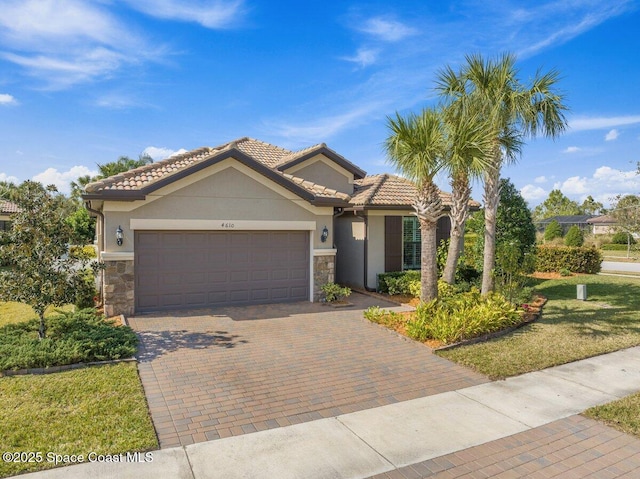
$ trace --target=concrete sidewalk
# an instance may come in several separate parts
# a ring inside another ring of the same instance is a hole
[[[498,454],[500,442],[514,440],[527,451],[525,440],[538,440],[546,434],[550,437],[564,427],[576,429],[581,419],[574,420],[575,415],[592,406],[609,402],[640,390],[640,346],[513,378],[311,422],[176,448],[154,451],[152,463],[90,463],[20,476],[33,479],[88,477],[141,479],[163,477],[191,478],[336,478],[399,477],[429,477],[433,471],[426,466],[423,474],[410,465],[440,464],[439,459],[458,452],[457,458],[464,458],[460,451],[471,451],[488,443],[492,453]],[[616,432],[625,439],[626,455],[636,460],[640,471],[640,441]],[[571,466],[562,465],[562,455],[555,455],[559,471],[567,471]],[[514,472],[503,469],[504,477],[524,477]],[[586,431],[594,421],[586,420]],[[602,457],[606,453],[598,452],[592,456]],[[589,434],[577,432],[585,439]],[[506,466],[518,463],[515,459]],[[458,467],[447,459],[451,467]]]

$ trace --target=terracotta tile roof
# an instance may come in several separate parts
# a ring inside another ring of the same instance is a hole
[[[155,182],[203,160],[210,157],[213,153],[224,150],[229,145],[225,145],[215,149],[205,147],[159,161],[116,175],[89,184],[85,186],[85,192],[95,192],[107,190],[138,190]]]
[[[17,213],[19,209],[17,205],[9,201],[0,199],[0,213],[3,214],[10,214]]]
[[[350,202],[353,206],[412,206],[417,192],[414,184],[410,181],[401,177],[384,173],[386,174],[381,174],[368,176],[361,180],[355,181],[355,190]],[[447,206],[451,205],[451,194],[440,191],[442,202]],[[480,207],[479,203],[473,201],[469,204],[474,207]]]
[[[338,191],[291,175],[282,172],[282,176],[312,193],[317,197],[330,198],[337,198],[348,202],[351,197],[347,194]]]
[[[274,145],[247,137],[245,137],[229,143],[228,145],[235,146],[241,151],[254,159],[271,168],[282,162],[282,157],[286,157],[293,154],[294,152]]]
[[[288,182],[307,191],[317,198],[330,199],[347,202],[355,206],[411,206],[416,192],[414,184],[403,178],[388,174],[368,176],[356,180],[353,195],[349,195],[280,171],[276,167],[292,162],[316,150],[327,149],[348,167],[352,166],[359,174],[365,174],[361,169],[321,143],[295,152],[259,140],[244,137],[216,147],[204,147],[156,162],[89,184],[85,188],[85,193],[99,193],[103,191],[138,191],[159,181],[168,179],[185,169],[207,160],[219,153],[235,148],[257,162],[265,166]],[[442,193],[444,204],[450,204],[450,194]]]

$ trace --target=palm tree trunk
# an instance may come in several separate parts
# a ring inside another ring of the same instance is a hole
[[[496,247],[496,229],[497,211],[499,200],[499,185],[500,169],[497,165],[489,170],[485,176],[484,192],[485,214],[484,256],[483,267],[482,286],[481,291],[482,295],[486,295],[494,290],[494,274]]]
[[[450,240],[445,268],[443,274],[443,280],[450,284],[454,284],[456,271],[462,248],[461,248],[464,236],[464,226],[469,213],[469,201],[471,194],[471,190],[467,177],[463,176],[453,179],[452,186],[452,204],[450,213],[451,223],[451,229]]]
[[[431,181],[426,183],[419,189],[414,208],[420,223],[421,235],[421,301],[426,302],[436,299],[438,294],[437,283],[438,278],[437,269],[437,258],[436,231],[438,218],[443,214],[443,207],[439,190],[435,184]]]

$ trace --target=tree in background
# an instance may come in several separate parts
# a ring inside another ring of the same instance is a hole
[[[590,194],[583,202],[580,207],[582,214],[591,215],[596,215],[607,214],[602,203],[595,201]]]
[[[549,194],[546,200],[535,208],[533,211],[533,218],[537,221],[556,216],[565,216],[585,214],[577,202],[571,200],[567,197],[558,189],[554,189]]]
[[[78,292],[87,287],[86,272],[87,261],[79,260],[69,256],[68,245],[73,232],[65,220],[67,213],[65,206],[67,200],[63,195],[59,194],[54,186],[43,187],[39,182],[26,181],[14,191],[11,200],[18,205],[19,211],[12,216],[11,229],[0,234],[6,241],[0,247],[0,261],[9,261],[11,265],[7,270],[0,272],[0,300],[22,302],[32,307],[40,319],[39,336],[42,340],[47,335],[44,314],[49,305],[58,306],[75,302]]]
[[[86,244],[92,242],[95,236],[95,218],[91,217],[82,203],[81,198],[82,192],[87,184],[97,181],[101,179],[121,173],[152,163],[153,159],[147,154],[141,154],[137,160],[132,159],[126,156],[121,156],[116,161],[103,164],[98,164],[99,174],[95,176],[85,175],[80,177],[75,181],[71,181],[71,198],[76,204],[75,210],[68,216],[67,221],[73,229],[73,241],[79,244]]]
[[[121,156],[115,161],[103,164],[97,164],[99,174],[95,176],[85,175],[80,177],[75,181],[71,181],[71,197],[79,203],[81,200],[81,194],[87,184],[118,174],[152,163],[154,161],[148,154],[144,153],[139,156],[137,160],[132,159],[126,156]]]
[[[505,244],[517,245],[519,262],[523,260],[525,256],[531,254],[535,248],[536,238],[536,232],[528,206],[521,194],[509,179],[500,179],[500,198],[496,218],[496,235],[498,246]],[[484,238],[484,211],[478,211],[472,215],[467,225],[468,232],[478,236],[469,253],[475,266],[480,270],[483,264]]]
[[[551,241],[557,238],[562,237],[563,232],[561,226],[557,220],[552,220],[545,229],[544,236],[545,241]]]
[[[627,234],[627,255],[629,255],[631,244],[631,237],[635,235],[640,235],[640,196],[632,195],[621,196],[619,195],[613,203],[609,214],[615,218],[616,222],[616,228]]]
[[[582,246],[584,243],[584,234],[582,230],[576,225],[572,225],[567,232],[564,239],[565,246],[576,247]]]
[[[390,133],[385,142],[385,148],[389,161],[405,176],[416,183],[418,193],[413,205],[420,224],[421,236],[421,300],[426,302],[437,298],[438,293],[437,284],[438,274],[436,256],[437,249],[436,240],[436,232],[437,222],[444,212],[439,190],[434,181],[435,176],[442,167],[442,160],[445,154],[446,136],[441,112],[434,109],[426,109],[419,115],[411,113],[405,118],[396,113],[396,118],[387,118],[387,127]]]

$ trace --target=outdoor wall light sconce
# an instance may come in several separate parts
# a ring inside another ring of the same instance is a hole
[[[118,246],[122,246],[123,242],[123,231],[120,225],[119,225],[116,231],[116,241]]]
[[[320,238],[323,243],[327,241],[329,233],[328,229],[325,225],[323,229],[322,228],[321,236]]]

